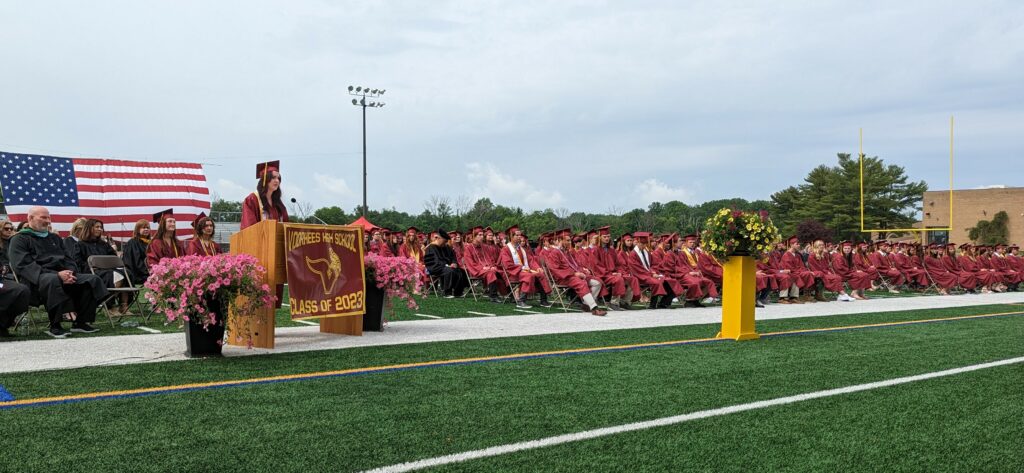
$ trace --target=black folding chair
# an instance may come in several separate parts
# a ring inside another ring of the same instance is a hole
[[[128,307],[134,306],[139,311],[139,315],[148,323],[149,319],[152,315],[152,311],[147,312],[144,306],[140,303],[141,287],[136,287],[130,278],[121,257],[114,255],[94,255],[88,257],[87,262],[93,275],[100,271],[107,270],[116,271],[124,277],[125,285],[121,287],[108,288],[112,298],[121,294],[130,294],[131,300]],[[131,315],[122,314],[118,316],[114,316],[110,311],[105,302],[100,305],[112,327],[114,327],[114,318],[122,319]]]

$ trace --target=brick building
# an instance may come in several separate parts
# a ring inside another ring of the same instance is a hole
[[[998,211],[1005,211],[1008,215],[1009,241],[1018,244],[1024,243],[1024,187],[957,190],[953,190],[953,223],[951,232],[939,231],[930,231],[926,233],[926,242],[949,242],[960,243],[969,242],[968,229],[975,226],[980,220],[991,220]],[[926,191],[923,196],[923,219],[921,224],[926,228],[944,228],[949,226],[949,191]]]

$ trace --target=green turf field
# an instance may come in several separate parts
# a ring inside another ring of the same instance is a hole
[[[449,366],[7,410],[0,411],[5,448],[0,451],[0,471],[209,471],[214,469],[262,471],[355,471],[482,448],[786,396],[1024,356],[1024,316],[1018,315],[766,338],[756,342],[722,342]],[[1024,365],[1018,364],[909,384],[735,414],[443,466],[441,470],[478,471],[612,471],[747,470],[1022,471],[1024,450]],[[687,326],[393,346],[0,375],[0,383],[18,399],[397,364],[711,337],[717,326]],[[767,321],[757,324],[761,333],[1022,311],[1020,304]]]

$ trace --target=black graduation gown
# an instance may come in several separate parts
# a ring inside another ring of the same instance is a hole
[[[149,268],[146,262],[148,243],[138,238],[132,238],[124,246],[122,258],[130,279],[132,283],[137,285],[145,283],[149,276]]]
[[[101,279],[91,274],[81,272],[73,260],[65,253],[63,240],[56,234],[50,233],[43,238],[28,232],[20,232],[10,239],[8,252],[12,268],[21,282],[30,288],[35,296],[44,302],[50,315],[51,324],[59,324],[59,317],[63,312],[77,311],[81,322],[92,322],[95,317],[95,309],[98,303],[105,300],[109,293]],[[56,274],[65,270],[71,270],[76,275],[77,281],[71,285],[64,285]]]
[[[436,277],[441,279],[443,291],[446,295],[450,295],[461,296],[468,285],[465,273],[461,268],[452,268],[447,265],[457,263],[454,251],[446,245],[440,246],[433,244],[429,244],[424,253],[424,264],[429,275]]]

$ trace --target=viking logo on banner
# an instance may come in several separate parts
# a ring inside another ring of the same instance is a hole
[[[292,320],[359,315],[364,313],[365,289],[362,227],[326,226],[286,223],[284,227],[286,246],[286,262],[291,316]]]

